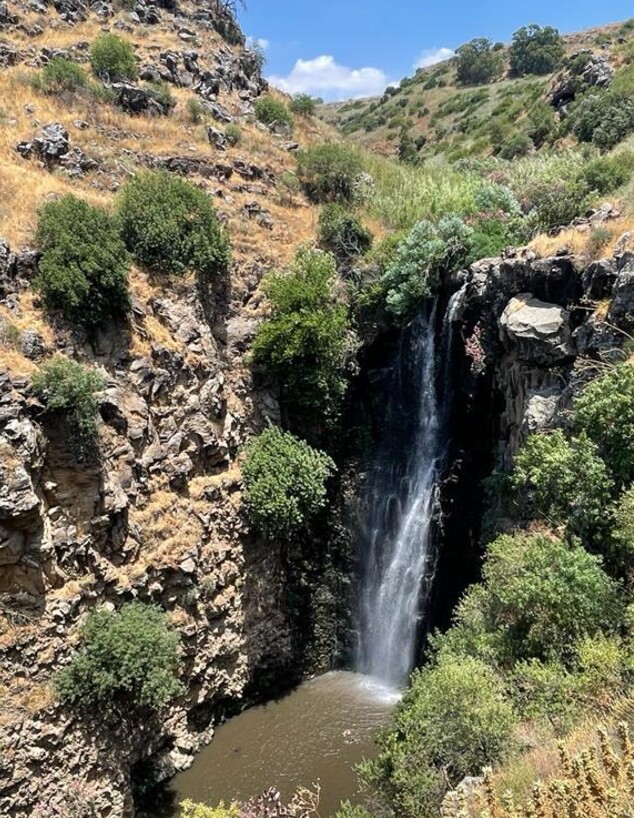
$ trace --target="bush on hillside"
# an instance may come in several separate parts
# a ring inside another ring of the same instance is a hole
[[[520,77],[528,74],[543,75],[554,72],[561,65],[565,52],[563,41],[557,29],[549,26],[543,27],[534,24],[523,27],[514,33],[512,43],[509,52],[511,76]]]
[[[550,105],[542,101],[534,106],[529,115],[527,132],[534,145],[538,150],[548,141],[555,131],[555,121],[553,109]]]
[[[623,363],[589,384],[575,403],[577,428],[596,443],[610,473],[619,487],[629,486],[634,480],[634,366],[629,363]]]
[[[610,156],[603,156],[592,160],[583,168],[582,179],[589,189],[599,194],[610,193],[623,185],[631,179],[634,172],[634,152],[628,151],[623,151]]]
[[[582,100],[572,113],[569,120],[568,126],[580,142],[592,143],[602,150],[610,150],[634,131],[634,100],[631,95],[614,92],[589,95]]]
[[[435,640],[437,650],[460,656],[475,656],[495,665],[511,667],[518,661],[528,660],[575,662],[575,644],[586,637],[616,631],[622,614],[617,584],[604,572],[600,558],[589,553],[577,543],[569,544],[551,535],[520,533],[500,537],[488,547],[483,572],[483,584],[472,586],[458,605],[451,630]]]
[[[569,530],[586,540],[590,540],[604,529],[608,516],[606,512],[610,505],[613,486],[604,462],[600,457],[596,445],[586,437],[567,439],[560,429],[551,433],[531,435],[516,457],[513,483],[520,496],[528,500],[536,516],[557,526],[567,526]]]
[[[58,200],[45,203],[40,212],[36,234],[36,240],[42,252],[34,285],[41,292],[45,306],[50,309],[59,309],[67,319],[92,329],[104,324],[111,318],[124,315],[129,308],[128,277],[129,257],[114,220],[107,212],[71,195],[67,195]]]
[[[44,92],[55,94],[65,92],[74,92],[87,87],[88,83],[88,78],[84,69],[76,63],[67,59],[58,57],[50,60],[42,69],[39,79],[39,85]]]
[[[492,40],[485,38],[477,38],[457,48],[457,71],[458,81],[465,85],[478,85],[490,83],[498,77],[502,70],[502,57],[500,52],[493,49]]]
[[[436,225],[426,220],[420,221],[410,232],[407,237],[399,246],[394,263],[388,269],[383,280],[387,295],[386,300],[387,310],[400,321],[409,320],[425,298],[429,297],[439,285],[442,276],[462,266],[469,254],[469,244],[473,231],[459,217],[449,216],[441,219]]]
[[[321,248],[331,252],[339,262],[343,263],[354,259],[366,253],[372,246],[373,237],[371,233],[352,212],[336,204],[324,205],[319,218],[319,225],[318,238]]]
[[[201,101],[197,98],[192,96],[187,100],[187,113],[189,121],[193,124],[199,124],[203,122],[205,117],[205,109]]]
[[[255,439],[247,448],[243,471],[245,486],[245,504],[250,521],[263,535],[276,539],[289,538],[308,528],[315,515],[326,506],[326,481],[335,470],[335,465],[329,457],[291,434],[283,432],[278,427],[270,426]]]
[[[290,103],[290,111],[298,116],[307,117],[314,116],[316,111],[316,100],[308,94],[297,94]]]
[[[105,80],[113,82],[132,80],[136,79],[138,72],[134,48],[130,42],[113,33],[107,33],[98,37],[91,46],[89,54],[91,67],[96,75]]]
[[[298,156],[298,177],[308,198],[315,203],[352,203],[360,199],[358,181],[363,169],[360,153],[353,146],[337,143],[326,143],[300,152]]]
[[[270,96],[262,96],[255,101],[255,109],[256,119],[266,125],[272,125],[275,123],[280,123],[289,127],[293,126],[293,118],[286,104],[282,101]]]
[[[528,223],[534,230],[545,232],[555,228],[568,226],[573,220],[583,214],[589,206],[590,198],[588,186],[582,178],[554,181],[548,178],[536,178],[527,182],[522,193],[522,202],[529,215]]]
[[[379,750],[377,759],[362,764],[361,777],[363,782],[386,796],[396,814],[404,818],[437,818],[445,792],[467,776],[480,775],[482,767],[502,760],[512,747],[516,716],[510,703],[506,700],[502,681],[492,669],[478,659],[446,656],[435,664],[413,673],[410,687],[397,707],[393,726],[380,734],[377,742]]]
[[[275,377],[279,384],[282,403],[295,420],[310,420],[313,429],[321,422],[329,424],[337,418],[347,386],[347,376],[353,349],[353,337],[349,326],[346,308],[335,301],[336,268],[333,257],[329,254],[308,249],[301,249],[287,271],[272,275],[264,285],[272,308],[271,316],[260,325],[253,347],[253,361]]]
[[[179,657],[179,636],[170,626],[164,611],[137,601],[123,605],[117,613],[101,609],[91,613],[80,632],[82,646],[65,669],[57,675],[56,690],[63,703],[86,714],[94,715],[107,721],[116,721],[123,717],[160,713],[183,688],[178,679]]]
[[[481,259],[499,257],[504,249],[523,243],[525,236],[521,219],[504,216],[499,216],[494,213],[487,212],[469,221],[472,232],[469,241],[469,252],[465,263],[470,264]]]
[[[32,383],[33,391],[50,413],[60,413],[66,418],[72,430],[83,439],[93,439],[97,432],[96,419],[98,411],[98,393],[105,388],[105,380],[98,372],[62,355],[58,355],[43,363],[38,373],[33,376]]]
[[[613,539],[611,555],[619,566],[630,568],[634,562],[634,485],[626,490],[617,503],[614,513],[614,520]]]
[[[218,219],[212,200],[206,193],[184,180],[166,171],[139,173],[126,183],[118,197],[118,211],[122,237],[138,263],[155,272],[180,276],[189,270],[203,278],[213,279],[227,272],[230,259],[229,241]]]
[[[519,132],[512,135],[504,141],[500,148],[499,153],[500,158],[509,161],[525,156],[530,152],[533,147],[533,142],[529,135],[523,132]]]

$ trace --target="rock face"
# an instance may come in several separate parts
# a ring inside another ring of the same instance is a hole
[[[288,608],[286,568],[279,547],[254,541],[241,514],[242,483],[235,461],[246,440],[280,412],[274,395],[254,388],[245,358],[257,321],[240,300],[233,305],[222,291],[208,293],[203,301],[193,284],[133,305],[133,318],[144,347],[132,350],[123,327],[105,328],[90,347],[79,337],[57,336],[66,354],[89,360],[103,372],[108,383],[100,398],[99,457],[88,457],[75,450],[62,418],[46,415],[31,393],[28,380],[0,366],[0,611],[0,685],[4,718],[0,727],[0,814],[9,818],[29,818],[38,803],[62,801],[70,780],[91,781],[101,817],[120,818],[132,815],[134,771],[140,763],[149,764],[158,780],[190,765],[197,750],[212,737],[215,724],[227,708],[289,683],[301,669],[295,614]],[[182,677],[187,691],[159,723],[110,730],[79,720],[54,702],[50,690],[51,676],[71,658],[77,628],[92,609],[103,605],[116,607],[135,598],[164,607],[180,634],[183,652]],[[25,283],[37,258],[25,251],[17,253],[0,240],[0,281],[6,307]],[[42,355],[47,343],[36,331],[27,331],[18,340],[30,360]]]
[[[580,91],[589,88],[605,89],[610,86],[615,73],[614,69],[603,55],[597,55],[590,51],[583,51],[572,54],[568,59],[569,67],[556,75],[553,79],[550,91],[551,105],[564,114],[568,105],[575,100]]]

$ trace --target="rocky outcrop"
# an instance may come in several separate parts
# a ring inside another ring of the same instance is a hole
[[[60,123],[53,123],[43,127],[38,136],[31,141],[21,141],[16,146],[16,151],[23,157],[27,159],[34,157],[38,158],[48,170],[61,169],[71,176],[81,176],[85,173],[97,169],[99,165],[97,161],[89,157],[77,146],[71,148],[68,132]]]
[[[571,54],[568,59],[568,67],[553,77],[549,94],[551,105],[563,114],[580,92],[591,88],[604,89],[609,87],[615,74],[615,70],[604,56],[595,54],[591,51],[582,51]]]
[[[39,802],[61,800],[71,780],[90,781],[97,799],[99,816],[117,818],[132,815],[134,771],[141,762],[160,780],[189,765],[224,713],[295,678],[300,662],[295,620],[287,605],[286,570],[279,548],[254,542],[240,511],[241,479],[235,462],[247,438],[280,413],[274,395],[255,389],[244,357],[257,324],[238,289],[235,305],[222,287],[201,296],[194,284],[184,284],[132,305],[136,347],[131,346],[130,327],[106,327],[91,343],[61,328],[54,340],[60,350],[101,369],[108,383],[100,398],[98,457],[76,450],[61,417],[46,414],[31,393],[28,379],[0,366],[0,681],[3,715],[0,727],[0,814],[9,818],[28,818]],[[134,598],[157,604],[167,611],[182,637],[184,694],[160,723],[107,729],[98,722],[81,721],[55,704],[49,688],[55,671],[70,659],[78,626],[95,606],[117,607]],[[15,296],[29,283],[28,263],[37,264],[33,253],[13,253],[7,242],[0,241],[0,276],[6,308],[20,310]],[[33,360],[52,349],[31,329],[11,341]],[[262,269],[248,271],[256,284]]]

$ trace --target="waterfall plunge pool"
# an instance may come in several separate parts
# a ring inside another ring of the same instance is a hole
[[[392,710],[400,697],[399,693],[370,678],[350,672],[336,671],[307,681],[286,696],[266,704],[255,706],[232,718],[218,728],[212,742],[200,752],[191,768],[170,781],[175,805],[187,798],[210,805],[248,799],[275,785],[281,792],[283,799],[288,800],[299,786],[309,787],[318,781],[321,786],[320,816],[327,818],[337,810],[341,801],[348,799],[355,803],[362,803],[354,769],[356,764],[374,754],[373,736],[377,729],[389,723]],[[179,811],[177,805],[171,815],[177,818]]]

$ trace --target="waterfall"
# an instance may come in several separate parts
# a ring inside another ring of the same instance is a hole
[[[433,520],[439,464],[444,452],[442,413],[438,391],[436,343],[436,309],[434,305],[404,331],[388,379],[387,390],[389,402],[385,420],[384,439],[368,480],[363,512],[362,535],[365,554],[365,567],[361,592],[360,637],[358,651],[358,666],[361,671],[395,685],[404,684],[415,663],[422,617],[433,572]]]

